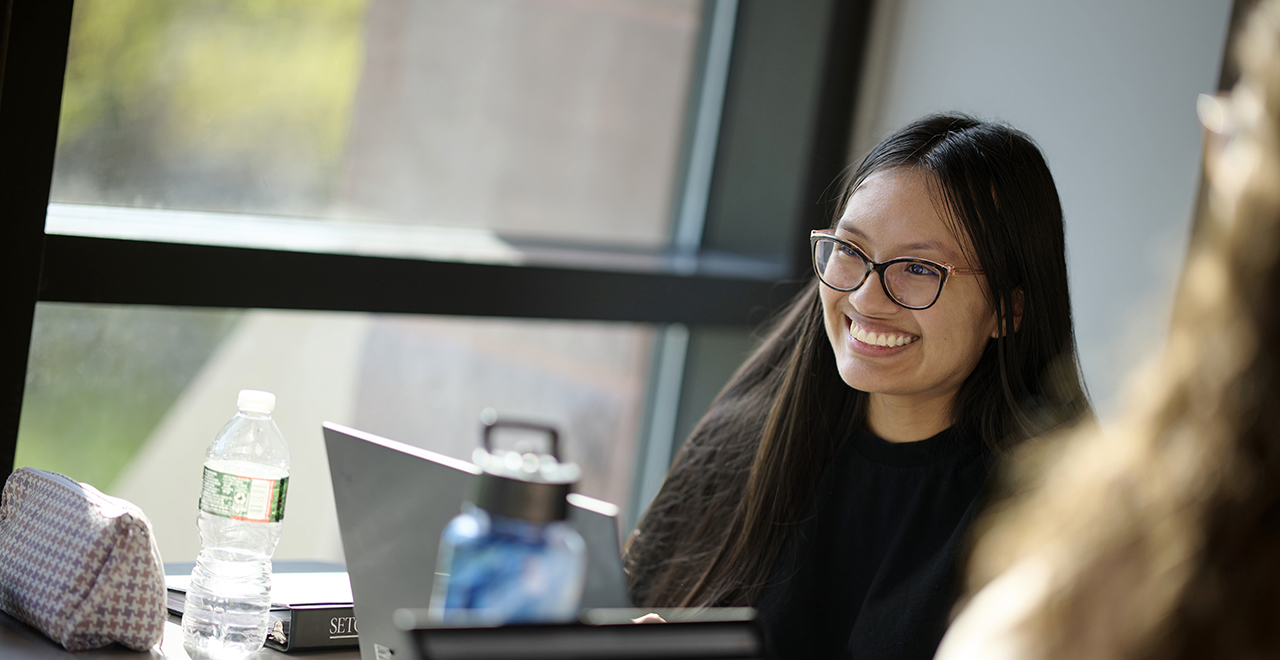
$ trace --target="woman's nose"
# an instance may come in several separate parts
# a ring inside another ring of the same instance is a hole
[[[882,315],[896,311],[898,305],[891,299],[887,295],[878,272],[871,272],[859,288],[849,293],[851,303],[857,312],[871,316]]]

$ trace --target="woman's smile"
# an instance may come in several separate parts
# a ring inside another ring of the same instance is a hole
[[[859,353],[872,357],[885,356],[897,354],[910,347],[920,339],[918,335],[876,326],[865,322],[860,323],[846,316],[848,324],[848,337],[850,346]]]

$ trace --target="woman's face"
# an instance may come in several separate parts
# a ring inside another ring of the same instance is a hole
[[[902,397],[899,402],[935,403],[948,409],[960,387],[977,364],[989,339],[996,335],[997,321],[984,293],[985,281],[982,275],[952,273],[935,303],[927,309],[913,310],[902,307],[886,296],[879,274],[872,272],[857,290],[842,293],[822,284],[820,290],[826,328],[842,379],[852,387],[875,396]],[[929,189],[929,173],[911,169],[894,169],[871,174],[854,193],[836,229],[836,235],[857,244],[876,263],[899,257],[916,257],[961,268],[978,268],[964,257],[966,252],[947,226],[938,209],[945,208]],[[869,333],[889,339],[877,342]]]

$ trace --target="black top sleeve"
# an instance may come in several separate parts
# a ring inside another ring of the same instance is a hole
[[[784,549],[756,605],[768,643],[778,658],[932,659],[958,594],[959,561],[966,546],[968,529],[978,511],[992,460],[978,439],[961,438],[953,429],[917,443],[888,443],[862,428],[845,442],[821,479],[808,513]]]

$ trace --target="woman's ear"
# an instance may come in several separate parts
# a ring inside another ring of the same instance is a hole
[[[1019,286],[1014,289],[1012,293],[1013,317],[1014,333],[1020,331],[1022,321],[1024,313],[1025,297],[1023,288]],[[1003,328],[998,327],[993,330],[991,338],[1000,338],[1003,334]]]

